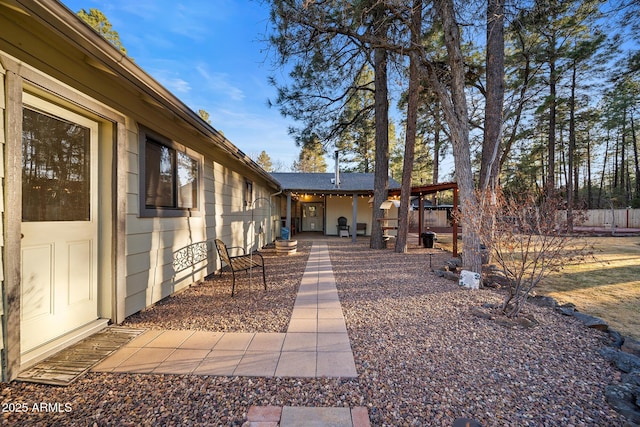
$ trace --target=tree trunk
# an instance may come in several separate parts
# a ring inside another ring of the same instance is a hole
[[[445,43],[448,55],[448,61],[451,73],[451,97],[449,98],[443,84],[438,80],[436,70],[431,68],[430,77],[437,84],[434,89],[439,96],[449,125],[452,140],[456,177],[460,194],[461,210],[462,238],[464,247],[462,258],[464,266],[476,272],[481,272],[481,265],[480,243],[478,233],[467,223],[478,211],[478,203],[475,192],[471,164],[468,121],[468,112],[465,94],[465,73],[459,29],[455,18],[453,0],[437,0],[435,4],[437,13],[441,18],[443,26]]]
[[[387,213],[379,207],[388,198],[389,153],[388,114],[389,106],[388,101],[387,70],[388,54],[384,48],[375,48],[374,53],[374,75],[375,91],[374,97],[375,113],[375,134],[376,142],[374,182],[374,199],[372,229],[370,247],[374,249],[383,249],[385,245],[382,229],[382,219]],[[382,39],[386,38],[386,25],[380,24],[376,31],[378,37]],[[380,22],[384,19],[384,11],[379,8],[376,14],[375,22]]]
[[[415,146],[417,122],[417,114],[420,89],[420,73],[418,67],[418,60],[416,52],[410,53],[409,80],[407,110],[407,119],[405,135],[405,144],[402,179],[401,194],[399,212],[398,230],[396,239],[395,252],[404,254],[407,250],[407,238],[409,230],[409,209],[411,193],[412,178],[413,166],[415,154]],[[411,30],[411,42],[412,46],[416,46],[420,43],[422,12],[422,0],[414,0],[414,4],[412,9]]]
[[[567,227],[569,233],[573,232],[574,218],[573,219],[574,197],[574,162],[576,138],[575,131],[575,96],[577,69],[577,65],[574,60],[572,72],[571,93],[569,103],[570,112],[569,129],[568,165],[567,186],[566,184],[567,194]]]
[[[591,147],[590,134],[587,130],[586,160],[587,164],[586,182],[587,180],[587,209],[592,209],[593,202],[592,199],[592,191],[591,168]]]
[[[433,164],[432,183],[435,184],[439,182],[439,168],[440,162],[439,160],[441,147],[440,134],[441,127],[440,114],[440,110],[439,101],[440,100],[436,99],[434,109],[434,147]],[[437,193],[433,193],[431,197],[432,205],[435,206],[437,202]]]
[[[549,112],[548,157],[548,164],[546,188],[546,192],[548,196],[553,197],[555,190],[555,180],[556,130],[556,66],[554,57],[550,55],[549,66],[550,70],[549,87],[549,99],[550,105]],[[555,47],[555,40],[553,40],[554,45]]]
[[[599,189],[598,193],[597,208],[602,208],[602,196],[605,176],[606,168],[608,157],[610,137],[610,131],[607,131],[607,136],[605,142],[605,147],[601,173]]]
[[[631,133],[633,149],[634,154],[635,176],[635,197],[636,199],[640,197],[640,166],[638,148],[634,122],[633,112],[632,111],[630,118]]]
[[[503,0],[487,0],[487,39],[486,62],[486,93],[484,135],[480,172],[480,190],[495,189],[498,184],[499,163],[497,159],[502,139],[503,121],[504,87],[504,9]]]

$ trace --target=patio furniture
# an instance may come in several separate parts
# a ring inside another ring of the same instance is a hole
[[[366,235],[367,225],[366,223],[357,223],[356,226],[356,235],[362,232],[362,235]]]
[[[204,241],[200,241],[186,246],[174,251],[172,265],[174,274],[173,275],[174,281],[178,274],[185,270],[190,269],[190,273],[204,269],[207,267],[207,263],[202,264],[199,266],[197,265],[206,261],[207,261],[210,246],[208,242]]]
[[[339,237],[349,237],[350,235],[350,227],[347,223],[347,218],[342,216],[338,218],[338,220],[337,229]]]
[[[215,242],[218,253],[222,262],[224,262],[231,270],[233,279],[232,284],[232,291],[231,296],[234,297],[235,285],[235,272],[248,271],[254,268],[258,267],[262,269],[262,274],[265,291],[267,288],[264,264],[264,260],[261,254],[254,252],[247,254],[243,247],[228,247],[220,240],[216,238]],[[229,255],[229,249],[238,249],[242,251],[242,255],[232,256]],[[220,272],[222,275],[222,267]]]

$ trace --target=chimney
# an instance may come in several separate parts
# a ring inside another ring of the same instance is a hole
[[[337,190],[338,188],[339,190],[340,186],[339,157],[339,151],[335,149],[335,172],[334,185]]]

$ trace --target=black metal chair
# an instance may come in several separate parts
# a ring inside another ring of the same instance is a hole
[[[349,237],[350,235],[350,227],[347,223],[347,218],[342,216],[338,218],[337,231],[337,233],[339,237]]]

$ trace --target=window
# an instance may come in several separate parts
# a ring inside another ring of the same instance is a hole
[[[143,164],[141,168],[144,173],[144,181],[141,193],[142,215],[147,216],[184,216],[190,211],[198,209],[199,197],[200,167],[195,155],[189,154],[186,150],[167,140],[149,132],[142,132],[141,142]]]
[[[253,182],[249,180],[245,180],[245,189],[244,196],[245,206],[250,207],[253,201]]]
[[[91,170],[90,166],[91,136],[91,129],[73,121],[54,116],[26,106],[23,110],[22,171],[22,213],[24,222],[47,221],[91,221]],[[82,123],[89,122],[85,119]]]

